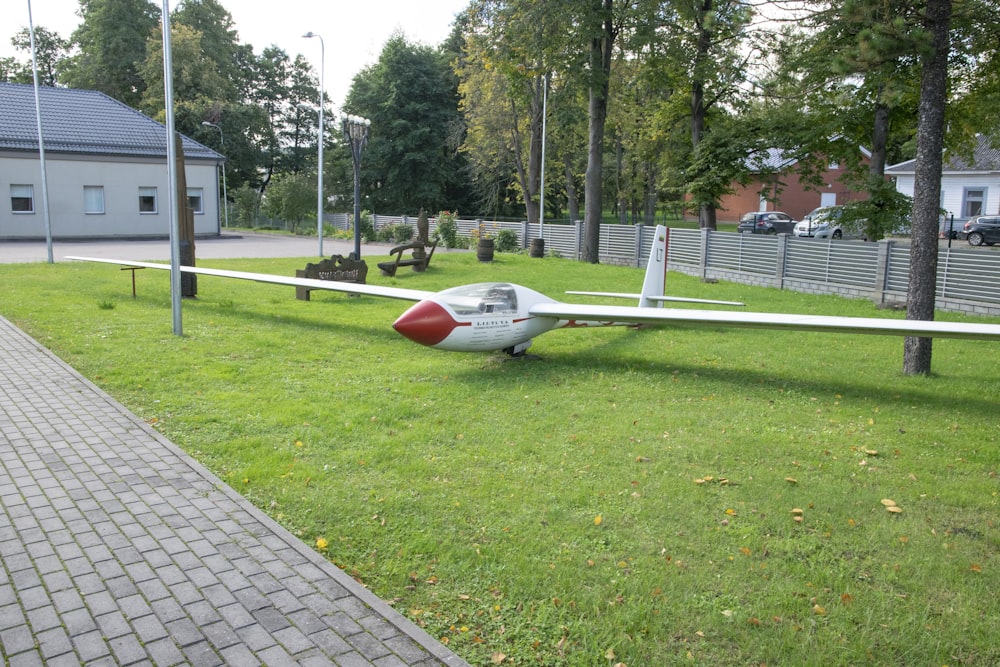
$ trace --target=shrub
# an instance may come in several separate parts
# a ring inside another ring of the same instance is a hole
[[[374,222],[371,213],[367,211],[362,211],[361,216],[360,225],[359,223],[360,237],[366,242],[376,241],[376,235],[374,227]]]
[[[459,247],[458,232],[458,228],[456,220],[457,213],[452,213],[448,211],[441,211],[438,215],[435,236],[446,248],[455,248]]]
[[[410,226],[403,224],[394,224],[382,228],[377,232],[376,237],[378,241],[394,243],[400,244],[407,243],[411,240],[413,234],[413,230]]]
[[[494,244],[497,252],[516,252],[521,249],[516,232],[508,229],[503,229],[496,233]]]

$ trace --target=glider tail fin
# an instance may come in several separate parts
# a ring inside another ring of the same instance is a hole
[[[662,225],[658,225],[655,229],[654,239],[651,248],[639,303],[639,307],[659,307],[661,302],[650,297],[660,297],[664,295],[669,241],[669,229]]]

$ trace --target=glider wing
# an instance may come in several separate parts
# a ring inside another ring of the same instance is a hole
[[[353,294],[377,296],[417,302],[432,296],[434,292],[384,286],[281,276],[277,275],[185,266],[181,266],[180,271],[201,275],[248,280],[257,282],[308,288],[314,290],[327,290]],[[111,259],[70,256],[64,259],[105,263],[130,267],[169,270],[171,268],[168,264]]]
[[[561,303],[543,303],[532,306],[529,313],[534,316],[574,320],[644,324],[666,326],[769,329],[857,334],[866,334],[989,340],[1000,342],[1000,325],[938,321],[772,313],[592,305]]]

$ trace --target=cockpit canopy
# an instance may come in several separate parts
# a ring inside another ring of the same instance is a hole
[[[477,283],[479,284],[466,285],[445,290],[439,293],[439,301],[449,307],[458,315],[495,314],[512,314],[517,312],[517,297],[515,287],[508,283]]]

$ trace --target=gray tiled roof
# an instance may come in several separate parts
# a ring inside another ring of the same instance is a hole
[[[977,135],[977,144],[971,156],[955,154],[951,155],[946,153],[944,157],[945,161],[942,172],[1000,172],[1000,148],[995,148],[989,138],[983,135]],[[915,173],[916,160],[909,160],[886,168],[886,174],[901,173]]]
[[[166,130],[164,126],[141,113],[98,91],[46,87],[40,87],[39,94],[45,148],[47,152],[143,157],[166,157]],[[32,85],[0,83],[0,150],[38,151],[34,90]],[[187,137],[183,137],[184,157],[191,159],[220,160],[222,155]]]
[[[753,172],[763,172],[780,171],[796,163],[797,159],[789,156],[787,152],[781,149],[773,148],[758,151],[750,155],[745,161],[745,166]]]

